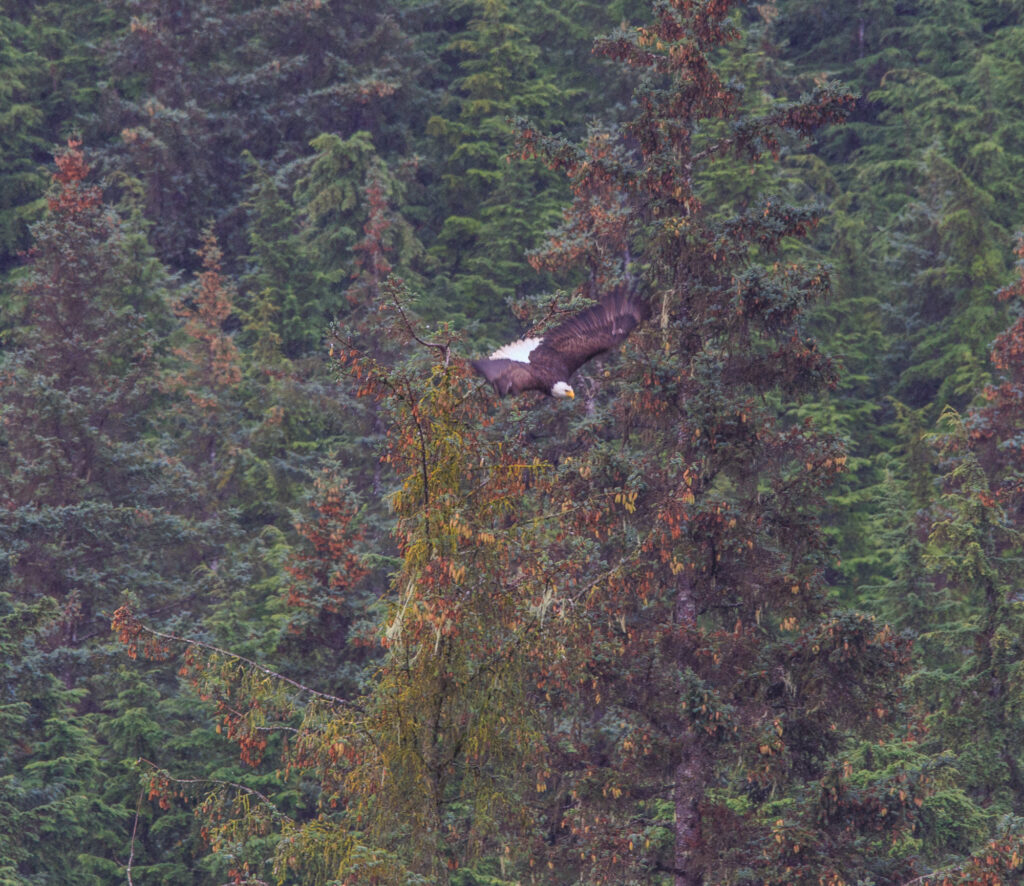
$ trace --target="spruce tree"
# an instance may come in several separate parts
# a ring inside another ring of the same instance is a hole
[[[431,221],[437,232],[428,253],[434,262],[429,303],[438,305],[433,312],[494,324],[508,317],[508,301],[542,286],[526,260],[526,254],[540,243],[544,230],[556,223],[565,194],[564,182],[542,169],[509,160],[514,146],[513,117],[526,114],[550,127],[564,126],[573,102],[582,99],[580,92],[561,89],[544,67],[540,49],[530,40],[529,26],[521,10],[501,3],[456,3],[453,10],[466,22],[451,38],[441,54],[455,69],[437,112],[429,120],[426,129],[438,158],[438,204],[445,214]]]
[[[1020,94],[1010,85],[1019,68],[1019,47],[1024,36],[1019,10],[1000,4],[847,3],[829,5],[783,0],[774,30],[782,57],[794,61],[802,73],[819,77],[833,71],[860,94],[849,124],[823,138],[818,153],[832,162],[836,183],[831,213],[814,244],[835,267],[834,298],[818,315],[823,342],[849,370],[833,400],[847,417],[853,468],[842,497],[834,497],[842,563],[834,576],[848,598],[856,598],[858,585],[876,587],[893,579],[893,553],[871,529],[870,502],[892,499],[886,476],[902,472],[901,407],[921,411],[930,425],[948,404],[962,411],[986,380],[985,351],[1004,321],[999,307],[989,297],[1008,269],[1002,244],[1018,221],[1019,153],[1013,146],[1021,136]]]
[[[396,513],[394,574],[376,608],[364,607],[361,630],[350,634],[368,564],[351,490],[335,482],[322,488],[313,518],[301,528],[307,543],[291,566],[297,628],[304,643],[337,646],[355,639],[382,650],[359,696],[339,696],[322,690],[332,674],[320,672],[305,686],[227,653],[157,632],[124,608],[114,624],[132,651],[179,649],[201,691],[219,702],[227,732],[251,765],[276,766],[304,788],[313,805],[284,807],[287,791],[255,798],[243,787],[196,781],[212,843],[217,852],[230,851],[244,874],[257,879],[272,873],[285,882],[326,883],[347,878],[372,882],[453,882],[458,878],[528,865],[521,834],[531,832],[519,762],[536,747],[524,669],[547,646],[542,633],[545,585],[558,567],[544,551],[552,533],[508,524],[533,484],[547,485],[542,463],[523,463],[520,449],[488,435],[479,398],[466,396],[465,373],[449,357],[451,341],[434,338],[435,361],[418,348],[425,340],[400,289],[385,285],[384,333],[411,346],[411,355],[389,364],[349,341],[339,356],[364,397],[379,398],[390,428],[385,456],[400,482],[389,498]],[[188,787],[173,778],[160,776],[165,797]],[[269,832],[273,850],[261,855],[261,841]],[[275,742],[277,732],[288,735],[287,745]]]
[[[116,31],[120,23],[111,4],[86,2],[70,7],[60,2],[6,3],[0,26],[0,123],[0,268],[6,272],[16,264],[18,254],[30,245],[29,227],[45,210],[45,195],[48,183],[47,168],[54,144],[63,141],[70,133],[84,130],[99,101],[100,86],[107,78],[106,56],[94,49]]]
[[[203,608],[207,581],[193,578],[195,570],[214,582],[226,535],[220,516],[204,509],[205,495],[177,452],[163,447],[153,416],[162,404],[159,364],[171,319],[167,306],[170,278],[146,245],[144,233],[104,203],[101,188],[91,183],[82,148],[74,141],[58,157],[45,217],[33,227],[34,245],[26,267],[6,295],[7,319],[17,321],[0,369],[0,487],[5,503],[0,519],[4,589],[14,610],[53,613],[37,630],[24,667],[40,687],[40,701],[27,720],[21,774],[13,778],[19,798],[4,829],[37,846],[23,850],[18,873],[28,879],[53,875],[59,883],[115,876],[127,856],[139,786],[129,762],[140,749],[140,716],[157,719],[155,695],[141,688],[139,671],[113,673],[108,620],[126,594],[163,622]],[[49,822],[19,829],[19,821]],[[51,851],[39,850],[49,834]]]
[[[181,571],[180,553],[198,541],[193,531],[166,507],[173,478],[145,437],[147,416],[157,397],[158,334],[170,326],[164,302],[168,278],[141,241],[102,200],[102,190],[87,181],[88,169],[79,145],[73,143],[58,159],[54,185],[48,197],[48,216],[35,227],[30,263],[8,298],[9,315],[20,321],[4,363],[3,433],[4,493],[11,505],[5,517],[13,593],[27,601],[50,595],[66,606],[68,621],[63,641],[75,646],[81,636],[94,636],[120,592],[138,583],[155,595]],[[126,536],[161,538],[144,557],[118,557]],[[143,573],[132,575],[133,561]]]
[[[618,32],[597,47],[639,73],[633,113],[618,130],[596,134],[581,147],[525,129],[524,149],[568,173],[577,200],[542,262],[586,267],[589,294],[617,285],[639,286],[651,301],[652,321],[632,342],[632,357],[618,366],[627,381],[611,394],[599,375],[581,383],[595,414],[549,450],[563,478],[558,488],[571,504],[559,537],[567,563],[585,564],[561,592],[566,659],[546,672],[545,697],[553,698],[549,791],[559,798],[546,831],[562,875],[612,883],[661,877],[680,886],[717,882],[815,883],[895,876],[903,863],[880,848],[907,831],[917,810],[908,787],[920,774],[855,755],[858,737],[885,735],[905,654],[899,639],[868,616],[832,611],[821,579],[828,553],[817,511],[828,483],[845,469],[846,455],[835,439],[780,415],[782,406],[835,384],[836,370],[805,329],[807,306],[827,293],[826,269],[786,260],[785,244],[810,232],[816,215],[771,192],[721,209],[702,199],[721,164],[764,161],[844,115],[853,99],[829,83],[797,102],[773,101],[752,108],[718,72],[726,46],[738,38],[731,2],[659,4],[650,25]]]
[[[277,173],[307,154],[310,141],[330,131],[346,138],[361,130],[372,130],[392,150],[405,151],[408,127],[417,109],[406,100],[413,93],[416,64],[396,17],[389,8],[318,2],[294,3],[271,0],[243,6],[221,0],[175,5],[153,0],[132,4],[133,21],[112,47],[112,78],[99,123],[120,142],[111,144],[107,163],[141,180],[145,186],[147,218],[159,222],[151,234],[159,255],[176,266],[194,268],[199,233],[212,218],[230,267],[245,250],[244,214],[240,211],[246,152]]]

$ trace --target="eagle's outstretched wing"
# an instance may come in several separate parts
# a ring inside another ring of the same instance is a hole
[[[571,397],[573,393],[568,381],[571,375],[588,360],[622,342],[646,316],[646,304],[632,299],[626,292],[619,292],[605,297],[599,302],[546,333],[542,339],[529,338],[514,342],[495,351],[489,358],[472,361],[473,368],[490,382],[500,396],[537,389],[549,395]]]
[[[620,344],[647,315],[646,305],[623,292],[609,296],[545,334],[540,344],[530,355],[531,363],[544,359],[544,351],[554,351],[565,368],[567,378],[586,362],[599,354]]]

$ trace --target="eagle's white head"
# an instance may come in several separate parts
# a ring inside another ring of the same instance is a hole
[[[574,392],[572,387],[566,382],[562,381],[558,381],[553,386],[551,390],[551,396],[558,398],[565,398],[574,399]]]

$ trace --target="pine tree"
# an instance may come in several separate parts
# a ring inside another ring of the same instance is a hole
[[[841,413],[866,419],[850,421],[851,453],[856,457],[846,493],[836,503],[843,563],[835,578],[848,598],[856,598],[858,585],[878,586],[894,579],[884,564],[895,562],[892,553],[871,530],[863,502],[888,498],[886,475],[901,461],[900,404],[925,413],[927,423],[933,423],[947,404],[962,410],[988,378],[983,354],[1004,320],[989,296],[1004,278],[1007,263],[1001,245],[1017,222],[1018,154],[1011,146],[1020,136],[1019,95],[1010,86],[1024,36],[1019,11],[997,4],[845,3],[829,5],[783,0],[775,30],[784,57],[794,60],[802,72],[820,77],[832,70],[861,94],[849,123],[821,141],[820,155],[834,161],[836,187],[831,216],[816,244],[835,267],[835,296],[820,314],[823,341],[849,371],[838,395]]]
[[[116,875],[128,853],[130,824],[138,795],[137,779],[126,763],[135,740],[121,740],[131,732],[139,733],[141,674],[112,676],[108,620],[126,594],[161,621],[184,617],[191,607],[201,608],[195,569],[216,581],[216,563],[227,535],[218,516],[204,511],[204,495],[176,452],[162,447],[153,417],[162,397],[159,387],[162,340],[172,324],[167,308],[169,277],[145,244],[145,235],[103,202],[102,189],[91,183],[82,148],[74,141],[58,157],[45,217],[33,228],[34,243],[27,266],[4,302],[17,324],[0,369],[0,486],[6,506],[0,516],[0,537],[5,552],[3,582],[12,607],[54,613],[37,630],[25,667],[41,687],[40,703],[27,722],[15,817],[3,826],[21,835],[36,848],[27,848],[17,870],[24,878],[53,877],[53,882],[102,881]]]
[[[0,140],[0,267],[6,272],[16,264],[18,254],[30,245],[29,227],[45,210],[45,193],[48,185],[47,166],[54,146],[73,132],[83,130],[98,102],[99,84],[106,79],[106,55],[96,52],[94,47],[110,36],[119,24],[110,4],[85,2],[69,9],[66,4],[49,2],[29,3],[13,2],[5,4],[0,30],[0,85],[2,133]]]
[[[941,446],[951,465],[945,478],[945,492],[936,500],[926,562],[935,578],[933,627],[922,633],[920,644],[923,663],[919,689],[934,714],[931,739],[939,749],[956,748],[964,791],[991,815],[1024,812],[1024,764],[1020,752],[1022,729],[1019,715],[1024,697],[1015,689],[1019,684],[1023,628],[1013,580],[1022,548],[1019,530],[1009,522],[977,457],[968,447],[966,428],[957,415],[945,414]]]
[[[0,194],[0,249],[6,266],[12,256],[27,245],[27,227],[38,211],[47,179],[35,161],[43,140],[36,131],[43,113],[35,105],[33,91],[34,81],[38,75],[38,60],[18,45],[25,32],[24,26],[5,16],[0,25],[0,70],[3,74],[2,153],[4,164]]]
[[[538,329],[589,296],[628,286],[651,303],[651,320],[630,341],[613,373],[593,364],[579,378],[581,416],[524,399],[488,410],[488,395],[461,374],[446,330],[429,334],[415,322],[399,287],[382,282],[381,211],[369,212],[354,291],[362,317],[385,316],[385,335],[358,322],[340,332],[339,350],[358,391],[380,398],[378,415],[388,434],[387,465],[396,472],[397,560],[383,603],[382,657],[358,700],[194,639],[151,628],[121,609],[115,625],[132,650],[184,648],[186,674],[218,705],[222,726],[254,767],[251,782],[204,784],[203,813],[217,858],[234,857],[237,878],[409,882],[537,881],[818,884],[908,879],[907,844],[929,784],[928,760],[889,739],[907,655],[905,642],[868,616],[833,610],[822,577],[830,558],[820,518],[824,492],[847,464],[839,442],[796,417],[793,402],[835,384],[836,372],[805,328],[806,307],[828,291],[826,270],[789,260],[790,243],[813,229],[816,213],[740,187],[723,208],[706,202],[725,185],[717,170],[764,163],[843,114],[852,100],[830,84],[797,103],[745,97],[719,74],[737,37],[733,2],[657,4],[651,25],[618,32],[598,45],[640,85],[626,122],[594,129],[582,146],[524,126],[520,149],[567,173],[575,201],[536,266],[583,281],[572,304],[556,299]],[[300,624],[312,642],[339,642],[351,626],[352,591],[365,577],[354,490],[332,482],[305,532],[310,545],[295,564],[295,600],[309,613],[340,611],[348,621],[320,634]],[[157,792],[184,791],[186,778],[157,773]],[[280,761],[284,781],[279,793],[258,786]],[[348,233],[323,214],[323,237]]]
[[[242,382],[242,370],[238,348],[224,328],[232,314],[235,297],[230,280],[223,275],[221,264],[222,254],[212,229],[205,230],[201,252],[202,268],[194,283],[175,307],[175,312],[182,321],[181,342],[175,350],[175,368],[164,381],[163,388],[179,401],[171,407],[177,414],[176,435],[189,438],[182,447],[193,470],[203,475],[212,488],[221,489],[228,483],[232,470],[223,464],[238,448],[237,435],[246,426],[242,417],[230,412],[229,398]]]
[[[525,130],[523,146],[569,174],[576,202],[543,261],[585,266],[591,293],[637,276],[652,303],[653,318],[626,370],[628,384],[610,401],[599,378],[588,384],[600,422],[585,421],[558,448],[563,492],[574,505],[562,528],[567,562],[590,564],[562,598],[577,611],[565,621],[567,661],[549,675],[558,688],[551,735],[553,792],[563,798],[547,832],[565,876],[612,882],[662,876],[681,886],[723,881],[796,883],[892,876],[902,863],[879,849],[868,862],[864,847],[899,839],[915,816],[913,792],[887,781],[917,782],[921,773],[862,757],[852,766],[857,735],[885,734],[905,653],[898,638],[867,616],[831,611],[821,581],[827,552],[815,511],[830,480],[843,471],[847,457],[834,439],[779,418],[779,405],[835,383],[835,370],[803,328],[806,307],[828,289],[825,269],[799,265],[779,255],[790,238],[805,236],[816,221],[813,212],[788,205],[782,195],[765,195],[722,213],[701,199],[717,166],[735,157],[752,163],[778,154],[789,141],[843,116],[852,99],[829,84],[802,101],[745,108],[739,91],[717,73],[723,48],[739,37],[730,15],[734,3],[660,4],[651,25],[617,33],[598,49],[641,73],[633,114],[617,132],[596,135],[581,148]]]
[[[543,230],[557,222],[558,208],[565,197],[563,182],[535,166],[509,161],[515,143],[511,118],[526,114],[548,126],[563,125],[573,101],[582,98],[579,92],[560,89],[543,67],[539,48],[531,42],[523,10],[495,2],[459,3],[453,9],[466,23],[450,40],[442,54],[456,69],[440,107],[427,123],[427,133],[440,153],[438,176],[439,206],[445,214],[431,222],[437,233],[429,253],[438,265],[430,284],[441,291],[430,299],[440,303],[447,318],[459,315],[493,324],[508,317],[508,301],[541,284],[526,262],[526,254],[540,243]]]
[[[0,874],[5,882],[24,882],[31,877],[55,883],[100,882],[96,870],[107,870],[96,844],[101,833],[105,836],[117,828],[122,811],[107,805],[101,798],[103,784],[98,744],[76,715],[82,692],[68,688],[53,670],[49,648],[62,620],[60,611],[52,597],[33,603],[18,602],[5,593],[0,599],[0,670],[5,688],[5,701],[0,709],[6,741],[0,756]],[[75,880],[67,879],[72,865],[79,870]]]
[[[1013,455],[1020,418],[1015,392],[1020,324],[1016,323],[996,339],[991,359],[1002,379],[984,390],[985,401],[963,416],[947,408],[936,432],[920,439],[932,452],[926,461],[920,445],[913,448],[909,459],[920,462],[915,492],[902,496],[916,503],[908,520],[903,502],[892,509],[903,530],[896,545],[896,579],[882,590],[879,603],[897,624],[915,632],[915,668],[908,682],[917,749],[931,758],[932,786],[923,804],[917,833],[923,863],[934,867],[927,883],[973,884],[1013,881],[1024,861],[1024,830],[1019,826],[1022,800],[1019,670],[1022,631],[1015,582],[1021,551],[1018,473]],[[1019,281],[1001,291],[1006,299],[1020,295]],[[933,490],[932,476],[942,474],[937,495]]]
[[[486,853],[518,865],[523,856],[500,842],[511,839],[510,823],[523,819],[514,764],[530,748],[531,718],[520,715],[523,663],[537,654],[544,581],[556,567],[543,552],[548,534],[504,530],[520,498],[541,475],[542,464],[522,464],[517,449],[486,438],[478,399],[466,396],[464,374],[448,359],[450,343],[442,339],[432,366],[419,354],[390,366],[349,344],[340,355],[365,396],[380,397],[391,422],[386,458],[402,482],[390,498],[398,517],[396,571],[383,604],[383,624],[362,639],[383,645],[384,653],[363,696],[356,699],[310,691],[224,652],[183,641],[188,671],[203,692],[219,701],[227,732],[250,763],[258,766],[264,754],[280,752],[279,767],[312,790],[316,808],[286,810],[268,795],[249,806],[247,790],[225,786],[205,794],[207,826],[215,849],[229,848],[247,877],[267,876],[258,852],[261,835],[272,833],[271,867],[278,877],[312,884],[348,878],[394,882],[423,878],[448,883],[454,870],[472,866]],[[301,530],[310,544],[292,564],[295,604],[317,620],[296,622],[306,643],[346,643],[345,633],[328,632],[331,615],[351,615],[365,570],[351,492],[335,483],[324,488],[313,520]],[[131,650],[164,649],[171,640],[121,610],[114,623]],[[384,321],[392,339],[423,340],[399,289],[384,287],[391,308]],[[280,729],[291,733],[286,747],[275,746],[272,736]],[[170,794],[181,784],[165,777],[162,786]],[[508,571],[514,561],[525,571]]]
[[[1024,764],[1019,753],[1021,625],[1014,580],[1024,546],[1020,533],[1024,527],[1018,455],[1022,415],[1017,394],[1021,378],[1021,331],[1024,325],[1019,318],[997,337],[990,354],[999,381],[984,388],[984,401],[963,418],[948,412],[937,440],[946,462],[943,493],[935,503],[930,540],[930,565],[934,580],[938,623],[924,635],[925,673],[921,678],[932,692],[927,695],[939,712],[935,727],[938,740],[960,751],[964,789],[989,813],[1024,813]],[[1002,300],[1019,299],[1024,291],[1024,272],[1018,266],[1018,279],[1000,291]],[[971,650],[955,657],[957,667],[950,667],[949,649]],[[1018,237],[1017,256],[1024,256],[1024,237]],[[929,675],[937,682],[929,687]]]
[[[159,459],[143,438],[145,416],[156,395],[157,325],[167,328],[168,318],[162,314],[166,280],[162,270],[102,200],[100,188],[89,184],[82,150],[74,143],[57,159],[58,171],[48,200],[49,216],[36,227],[31,263],[9,299],[10,310],[21,322],[4,365],[4,493],[11,506],[5,521],[9,550],[13,553],[12,588],[25,600],[51,595],[66,605],[69,619],[64,641],[93,634],[104,619],[98,613],[134,582],[126,561],[115,557],[127,531],[141,538],[168,533],[162,544],[154,544],[142,585],[156,590],[181,568],[163,569],[197,539],[164,504],[170,477],[161,472]]]
[[[246,249],[241,188],[246,152],[277,173],[308,153],[309,142],[323,133],[338,133],[344,139],[361,130],[371,130],[392,149],[403,150],[415,108],[404,101],[414,82],[415,64],[396,18],[387,8],[316,2],[261,2],[243,7],[225,0],[210,0],[182,5],[150,0],[132,5],[133,21],[114,48],[112,92],[100,118],[105,130],[122,138],[108,161],[144,182],[147,218],[160,221],[151,234],[160,257],[180,267],[193,267],[197,235],[212,218],[230,266]]]
[[[1019,405],[1021,386],[1024,382],[1024,320],[1018,317],[995,338],[990,357],[998,378],[983,390],[984,403],[971,411],[967,419],[972,445],[988,475],[992,478],[1001,504],[1006,510],[1014,526],[1020,528],[1023,522],[1021,494],[1024,490],[1024,482],[1015,456],[1020,449],[1020,436],[1024,426],[1024,418]],[[1000,298],[1005,301],[1013,300],[1018,313],[1017,303],[1024,297],[1024,234],[1017,234],[1017,280],[1000,290]]]
[[[842,114],[846,96],[826,87],[810,100],[741,112],[737,93],[716,77],[711,53],[735,37],[725,6],[659,8],[655,23],[600,43],[602,51],[650,73],[621,136],[598,131],[581,147],[525,130],[522,149],[568,171],[577,200],[540,264],[574,264],[593,295],[641,275],[654,311],[614,400],[598,377],[580,382],[588,417],[574,425],[512,405],[525,422],[523,437],[509,441],[506,418],[489,439],[453,379],[443,338],[431,373],[387,365],[355,346],[344,353],[367,390],[382,393],[391,423],[390,461],[405,482],[394,498],[402,562],[383,629],[388,654],[359,705],[306,705],[290,759],[317,778],[328,813],[314,822],[283,821],[278,864],[292,864],[311,881],[346,875],[396,880],[415,875],[442,882],[489,850],[503,876],[619,882],[653,878],[694,885],[719,880],[795,883],[892,877],[905,866],[883,848],[909,832],[925,782],[920,759],[875,751],[858,739],[886,736],[906,652],[901,640],[866,616],[831,611],[820,578],[827,552],[815,511],[827,483],[843,469],[845,455],[835,441],[779,417],[780,403],[833,381],[834,370],[802,328],[803,307],[826,288],[824,270],[773,260],[782,242],[809,230],[814,215],[771,198],[748,202],[732,214],[704,211],[697,182],[720,158],[769,156],[789,131],[802,136]],[[253,814],[229,826],[251,835],[265,818]],[[406,306],[396,297],[393,308],[408,327]]]

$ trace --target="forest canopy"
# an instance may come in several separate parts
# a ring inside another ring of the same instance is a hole
[[[337,0],[9,2],[0,18],[0,491],[0,724],[0,884],[650,884],[654,886],[980,886],[1024,879],[1024,313],[1024,122],[1024,13],[1008,2],[642,0],[392,0],[374,5]],[[606,299],[629,297],[637,327],[573,375],[571,401],[532,392],[501,399],[469,362],[520,336],[541,336]]]

